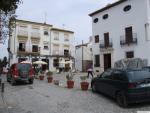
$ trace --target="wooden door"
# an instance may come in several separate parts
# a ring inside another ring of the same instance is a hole
[[[110,68],[111,68],[111,54],[104,54],[104,70],[106,70]]]

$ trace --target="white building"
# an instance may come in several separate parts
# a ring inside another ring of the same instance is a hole
[[[93,65],[92,62],[92,43],[90,42],[88,43],[83,44],[79,45],[76,45],[75,48],[75,66],[76,70],[81,71],[85,71],[83,72],[87,71],[88,67]]]
[[[14,63],[20,62],[26,60],[33,62],[39,60],[40,60],[44,61],[48,63],[48,65],[43,65],[42,68],[44,70],[46,69],[55,70],[60,67],[65,68],[71,67],[72,69],[72,63],[68,64],[65,64],[66,60],[67,61],[73,62],[74,60],[75,51],[74,42],[74,32],[72,31],[56,28],[55,28],[51,25],[46,24],[42,23],[33,22],[22,20],[17,20],[16,25],[16,27],[13,31],[12,35],[9,40],[8,45],[9,57],[10,61],[10,65]],[[65,62],[62,64],[60,64],[60,62]]]
[[[150,21],[150,0],[120,0],[116,2],[111,4],[110,4],[105,7],[94,12],[90,14],[89,14],[92,18],[92,24],[93,44],[93,58],[94,64],[93,62],[94,69],[101,72],[106,69],[108,68],[112,68],[114,66],[114,62],[115,62],[121,59],[128,58],[134,58],[132,57],[146,59],[149,66],[150,64],[150,31],[149,27]]]

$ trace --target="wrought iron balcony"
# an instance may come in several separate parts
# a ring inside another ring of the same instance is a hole
[[[121,36],[120,37],[120,44],[121,46],[130,45],[137,44],[138,42],[137,38],[137,34],[135,33],[134,32],[133,37],[132,39],[128,41],[127,39],[126,41],[126,36],[125,35]]]
[[[18,46],[17,50],[17,54],[20,55],[39,55],[40,53],[40,49],[39,48],[37,49],[31,48],[33,47],[20,48]]]
[[[110,42],[106,44],[104,41],[105,40],[100,40],[100,51],[112,51],[113,50],[113,46],[112,39],[109,41]]]

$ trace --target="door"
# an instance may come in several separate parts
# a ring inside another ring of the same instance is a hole
[[[104,33],[104,41],[105,47],[109,47],[109,33]]]
[[[127,44],[133,42],[133,38],[132,27],[127,27],[129,28],[125,28],[125,32],[126,42]]]
[[[49,59],[43,59],[41,60],[47,63],[48,64],[43,64],[42,67],[42,71],[46,71],[44,70],[49,69]]]
[[[111,54],[104,54],[104,70],[106,70],[110,68],[111,68]]]

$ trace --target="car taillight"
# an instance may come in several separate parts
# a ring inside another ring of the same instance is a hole
[[[136,83],[129,83],[128,86],[128,88],[135,88],[137,86]]]

